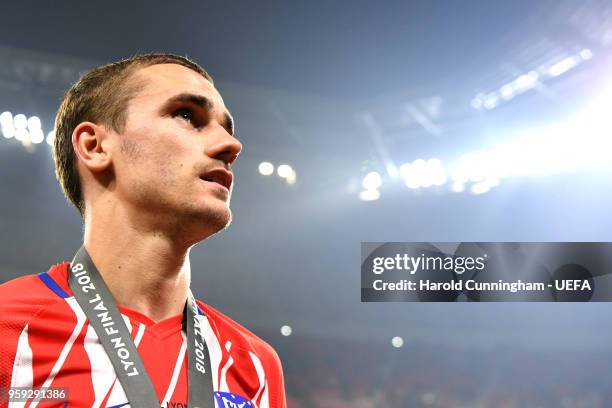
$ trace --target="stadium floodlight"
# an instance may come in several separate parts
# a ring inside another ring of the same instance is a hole
[[[478,151],[473,157],[474,161],[472,169],[474,171],[470,177],[470,181],[476,182],[493,176],[497,174],[496,163],[493,159],[493,156],[490,151]]]
[[[465,181],[477,182],[481,180],[485,177],[479,169],[478,152],[472,153],[467,153],[461,156],[459,160],[458,168],[455,172],[455,181],[461,181],[464,179],[461,177],[465,177]]]
[[[375,171],[374,171],[367,173],[362,182],[363,187],[367,190],[376,190],[381,187],[382,183],[382,179],[379,173]]]
[[[397,348],[401,348],[404,344],[404,342],[403,338],[399,336],[396,336],[392,338],[391,342],[393,347]]]
[[[45,139],[44,133],[43,133],[42,129],[38,128],[39,129],[33,129],[30,133],[31,138],[31,142],[34,144],[38,144],[42,143]]]
[[[579,55],[584,61],[589,60],[593,57],[593,54],[591,50],[589,49],[584,49],[580,51]]]
[[[400,175],[401,177],[405,179],[409,172],[410,172],[411,164],[409,163],[405,163],[401,164],[399,169]]]
[[[387,172],[390,177],[395,178],[397,177],[399,172],[398,169],[396,165],[392,163],[388,163],[386,166],[386,168]]]
[[[436,158],[432,158],[427,161],[426,165],[427,169],[428,177],[431,181],[431,185],[432,184],[437,186],[445,184],[447,180],[447,176],[443,165],[441,160]]]
[[[497,175],[498,172],[496,168],[497,164],[494,159],[493,155],[490,151],[482,150],[463,156],[464,161],[463,162],[466,167],[466,171],[470,182],[478,182]]]
[[[259,164],[258,169],[260,174],[266,176],[273,174],[274,170],[274,166],[272,163],[264,161]]]
[[[487,109],[489,110],[493,109],[499,105],[499,98],[494,94],[491,94],[487,95],[483,102],[483,106]]]
[[[278,176],[279,176],[282,178],[287,178],[293,171],[292,167],[286,164],[282,164],[278,166],[277,171]]]
[[[480,194],[497,185],[506,177],[520,175],[544,175],[576,169],[580,166],[591,166],[608,162],[607,153],[612,150],[612,139],[608,136],[612,129],[612,123],[607,112],[612,96],[612,91],[608,99],[604,95],[580,115],[552,126],[531,130],[491,149],[472,152],[462,155],[451,173],[453,181],[458,184],[473,183],[480,184],[471,191],[476,194]],[[452,191],[459,190],[453,186]]]
[[[405,163],[400,166],[400,173],[407,187],[413,189],[417,189],[421,187],[427,188],[435,185],[437,186],[445,184],[447,181],[447,175],[441,160],[436,158],[433,158],[426,161],[423,159],[418,159],[410,163]]]
[[[461,182],[454,182],[453,184],[452,182],[450,189],[451,191],[456,193],[460,193],[465,191],[465,184]]]
[[[610,151],[612,151],[612,117],[609,112],[612,105],[612,81],[603,86],[600,93],[576,118],[572,124],[564,127],[568,141],[573,141],[575,145],[567,147],[567,150],[573,150],[573,158],[582,164],[593,166],[602,166],[609,168],[611,162],[609,158]]]
[[[413,169],[414,168],[421,173],[425,170],[426,166],[427,165],[425,160],[423,159],[418,159],[412,162]]]
[[[55,138],[55,130],[53,130],[49,132],[46,137],[46,143],[51,146],[53,146]]]
[[[579,62],[575,56],[571,56],[566,58],[561,61],[554,64],[548,68],[547,73],[552,77],[556,77],[572,69],[577,66]]]
[[[499,94],[502,99],[507,101],[524,92],[532,88],[536,85],[539,78],[539,74],[535,71],[531,71],[526,74],[524,74],[518,77],[511,82],[504,85],[499,88]],[[498,105],[492,101],[489,103],[494,107]]]
[[[39,117],[35,116],[34,116],[27,118],[27,127],[30,133],[31,132],[37,129],[41,129],[42,125]]]
[[[359,199],[363,201],[374,201],[379,199],[380,197],[380,192],[377,190],[367,189],[369,190],[364,190],[359,193]]]
[[[483,93],[479,93],[471,100],[471,104],[474,109],[480,110],[482,107],[485,96]]]
[[[486,180],[490,187],[491,188],[499,186],[500,182],[500,179],[495,177],[491,177]]]
[[[461,156],[454,168],[451,174],[451,178],[456,185],[451,187],[452,191],[460,192],[458,190],[463,191],[463,187],[459,187],[469,182],[476,183],[487,180],[496,180],[498,184],[500,179],[509,175],[508,165],[514,165],[517,159],[517,155],[513,155],[507,148],[498,150],[484,150],[467,153]]]
[[[495,91],[487,93],[479,93],[471,100],[471,104],[474,109],[479,110],[484,109],[491,110],[499,106],[502,102],[510,100],[520,94],[536,87],[542,76],[545,78],[553,78],[561,75],[574,68],[585,61],[590,60],[593,56],[592,50],[585,48],[577,53],[560,60],[543,65],[526,73],[519,76],[512,81],[502,85]]]
[[[489,182],[485,180],[478,183],[473,184],[470,189],[470,190],[474,195],[478,195],[483,194],[491,190],[492,185]]]
[[[418,185],[418,187],[424,187],[426,183],[423,176],[426,170],[426,163],[424,159],[418,159],[414,161],[413,160],[411,169],[413,173],[412,175],[414,179],[414,185]]]
[[[4,127],[13,126],[14,126],[13,121],[13,116],[11,112],[7,111],[6,111],[1,114],[0,115],[0,126]]]
[[[13,127],[12,124],[9,126],[2,126],[1,129],[3,136],[7,139],[13,138],[15,135],[15,130],[14,125]]]
[[[283,325],[280,330],[282,335],[285,336],[289,336],[292,334],[292,330],[291,326],[287,325]]]
[[[434,174],[432,170],[430,167],[428,162],[426,162],[425,166],[420,169],[420,185],[425,188],[430,187],[434,184],[434,180],[433,178]]]
[[[296,183],[297,177],[295,171],[292,170],[291,172],[285,179],[288,184],[292,185]]]
[[[531,71],[526,74],[520,76],[513,82],[518,90],[523,91],[533,88],[536,84],[539,78],[539,74],[535,71]]]
[[[421,187],[421,180],[419,172],[419,168],[412,163],[406,163],[400,166],[400,173],[405,182],[406,186],[412,189],[417,189]]]
[[[7,139],[13,138],[15,134],[15,130],[14,125],[13,116],[11,112],[5,111],[0,116],[0,129],[2,132],[3,136]]]
[[[14,116],[13,121],[14,126],[16,130],[22,129],[26,129],[27,127],[27,117],[23,114],[18,114]]]
[[[456,166],[452,172],[451,175],[452,180],[456,183],[464,184],[465,183],[469,180],[469,175],[467,171],[467,167],[463,165],[462,164],[460,159],[459,165]]]
[[[512,99],[515,95],[515,88],[514,83],[508,83],[510,84],[506,84],[501,87],[499,92],[503,100],[508,100]]]
[[[30,134],[27,129],[18,127],[15,131],[15,139],[19,141],[24,145],[26,145],[30,143],[31,139]]]
[[[0,114],[0,123],[4,124],[8,121],[13,121],[13,116],[11,112],[10,111],[6,111]]]
[[[411,163],[404,163],[399,168],[399,172],[408,187],[414,189],[444,184],[448,181],[446,169],[448,168],[451,180],[450,190],[459,193],[467,190],[476,195],[485,193],[497,186],[507,177],[521,175],[544,175],[581,168],[603,166],[610,167],[609,153],[612,149],[612,117],[609,113],[609,106],[612,106],[612,81],[591,103],[575,116],[554,125],[521,132],[501,144],[488,149],[465,153],[449,168],[438,159],[418,159]],[[537,83],[539,77],[535,70],[515,79],[515,85],[526,89]],[[590,58],[589,50],[583,50],[580,58]],[[480,94],[474,99],[490,98],[492,94]],[[367,199],[367,192],[363,192],[363,199]],[[572,64],[565,62],[565,69]],[[378,199],[378,191],[374,195]]]

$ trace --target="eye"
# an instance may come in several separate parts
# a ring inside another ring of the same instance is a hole
[[[195,121],[195,115],[192,109],[190,108],[180,108],[173,112],[172,117],[178,117],[183,120],[187,122],[192,124],[195,127],[197,127]]]

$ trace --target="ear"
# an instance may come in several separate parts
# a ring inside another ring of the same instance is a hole
[[[99,172],[104,170],[110,166],[111,162],[111,156],[108,147],[108,130],[103,126],[98,125],[91,122],[83,122],[75,127],[72,136],[72,144],[75,152],[80,162],[92,172]]]

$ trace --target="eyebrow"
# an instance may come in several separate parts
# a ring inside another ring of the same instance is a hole
[[[214,109],[214,103],[208,98],[204,96],[190,93],[181,93],[170,98],[165,102],[164,108],[180,103],[185,103],[192,104],[199,107],[205,109],[208,113]],[[232,117],[226,110],[224,113],[224,123],[220,124],[234,137],[234,121]]]

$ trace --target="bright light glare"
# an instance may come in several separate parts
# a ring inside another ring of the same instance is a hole
[[[565,59],[549,67],[548,72],[549,76],[555,77],[560,75],[566,72],[575,67],[578,63],[577,59],[572,56]]]
[[[37,144],[39,144],[43,142],[45,138],[43,131],[39,128],[37,129],[32,130],[30,134],[32,143]]]
[[[527,131],[489,149],[470,152],[461,156],[457,162],[451,164],[450,171],[452,182],[449,189],[454,192],[462,192],[467,189],[474,194],[482,194],[499,185],[505,177],[520,175],[544,175],[587,167],[610,166],[609,154],[612,150],[612,116],[609,112],[612,101],[612,81],[596,99],[580,113],[574,117],[551,126]],[[408,187],[414,189],[447,183],[447,174],[444,164],[438,159],[423,160],[419,159],[411,163],[403,163],[398,171]],[[516,87],[528,88],[538,82],[538,74],[533,71],[514,80]],[[553,74],[558,75],[572,68],[578,57],[565,59],[549,68]],[[498,103],[494,94],[479,94],[474,100],[483,101],[484,106],[489,108]],[[378,190],[370,194],[366,191],[359,194],[362,200],[374,200],[379,198]],[[580,58],[587,59],[591,57],[590,50],[584,50],[579,54]]]
[[[451,186],[450,188],[452,192],[459,193],[463,192],[465,189],[465,184],[460,182],[454,182]]]
[[[297,179],[295,171],[292,171],[286,178],[286,182],[291,185],[295,184]]]
[[[7,139],[13,138],[15,135],[15,128],[11,125],[7,127],[2,126],[1,131],[2,129],[3,136]]]
[[[400,168],[400,173],[405,182],[408,187],[412,189],[418,189],[421,185],[418,170],[414,165],[409,163],[404,163]]]
[[[13,121],[13,117],[11,112],[5,111],[0,116],[0,130],[2,131],[3,135],[7,140],[15,136],[15,129]]]
[[[363,201],[374,201],[379,199],[380,197],[380,192],[377,190],[364,190],[359,193],[359,199]]]
[[[506,84],[500,88],[500,93],[503,99],[507,100],[512,98],[514,95],[514,88],[513,84]]]
[[[471,104],[473,108],[478,110],[482,108],[484,98],[487,96],[482,93],[479,93],[472,99]]]
[[[53,146],[55,138],[55,130],[51,131],[47,134],[46,141],[48,145]]]
[[[446,183],[447,179],[447,175],[441,160],[436,158],[433,158],[426,161],[422,159],[418,159],[411,163],[405,163],[400,168],[400,173],[406,184],[409,188],[414,189],[422,187],[430,187],[434,185],[438,186]]]
[[[280,330],[282,335],[285,336],[289,336],[292,334],[292,330],[291,326],[287,325],[283,325]]]
[[[427,168],[428,176],[432,184],[437,186],[445,184],[447,180],[447,177],[442,161],[436,158],[434,158],[427,161]]]
[[[274,166],[272,163],[268,162],[261,162],[258,167],[259,173],[265,176],[271,175],[274,171]]]
[[[27,125],[27,119],[25,115],[21,114],[17,114],[13,119],[14,126],[17,130],[22,129],[26,129]]]
[[[278,176],[279,176],[282,178],[287,178],[293,171],[293,170],[290,165],[284,164],[282,164],[278,166],[277,171]]]
[[[593,54],[591,50],[589,49],[582,49],[579,54],[582,59],[584,60],[588,60],[592,58],[593,56]]]
[[[400,348],[404,345],[404,341],[403,338],[399,336],[396,336],[392,338],[391,342],[394,348]]]
[[[603,97],[582,114],[571,119],[547,128],[535,129],[491,149],[467,153],[460,157],[451,174],[454,182],[464,184],[468,181],[474,183],[487,182],[472,189],[476,195],[491,187],[498,185],[501,180],[509,176],[524,175],[546,175],[564,171],[570,171],[583,166],[591,166],[609,162],[608,152],[612,151],[612,139],[610,135],[612,128],[612,123],[607,112],[608,106],[612,106],[612,91],[608,97]]]
[[[389,176],[393,178],[397,177],[398,173],[398,170],[396,165],[392,163],[388,163],[386,166],[386,169]]]
[[[483,181],[472,185],[471,190],[472,193],[476,195],[482,194],[487,192],[491,190],[491,186],[487,181]]]
[[[31,132],[36,129],[41,129],[41,123],[40,118],[36,116],[33,116],[27,119],[27,126],[29,131]]]
[[[30,140],[30,135],[28,131],[24,128],[17,128],[15,132],[15,139],[25,144],[29,142]]]
[[[374,171],[367,173],[362,182],[363,187],[367,190],[377,190],[382,184],[382,179],[379,173]]]
[[[490,110],[491,109],[495,108],[499,103],[499,99],[497,96],[493,95],[488,95],[490,96],[487,96],[483,103],[483,105],[485,108]]]
[[[471,102],[472,107],[475,109],[479,110],[482,106],[482,100],[479,98],[473,98]]]
[[[531,88],[536,84],[539,77],[538,73],[534,71],[530,71],[530,72],[517,78],[514,83],[515,83],[516,87],[522,90],[526,90]]]
[[[425,165],[421,168],[420,173],[420,179],[421,179],[420,183],[422,187],[429,187],[433,185],[433,173],[431,170],[430,166],[429,161],[425,163]]]
[[[13,123],[13,117],[11,112],[7,111],[6,111],[1,114],[0,115],[0,124],[2,127],[6,127],[10,124],[12,127]]]

